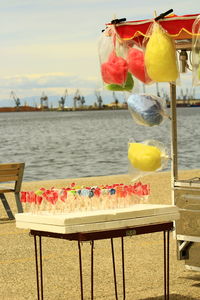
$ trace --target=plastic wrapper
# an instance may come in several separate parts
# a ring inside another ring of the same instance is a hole
[[[174,82],[178,79],[179,75],[178,66],[175,47],[174,42],[167,33],[158,23],[154,22],[152,26],[149,31],[148,35],[150,36],[149,40],[144,42],[145,43],[147,42],[146,46],[145,55],[145,64],[148,76],[154,81],[159,82]]]
[[[138,48],[139,47],[134,47],[129,49],[127,59],[129,71],[131,74],[143,83],[145,84],[149,84],[153,82],[152,81],[148,74],[147,75],[144,59],[144,54],[143,50]]]
[[[110,26],[103,32],[99,42],[99,57],[101,70],[101,74],[104,85],[108,90],[117,91],[130,91],[133,89],[134,83],[131,73],[128,72],[128,64],[126,58],[128,49],[125,43],[120,42],[117,37],[113,26]]]
[[[167,167],[168,161],[169,161],[169,157],[168,152],[163,143],[160,142],[155,140],[148,140],[141,143],[138,143],[133,141],[129,142],[128,147],[129,172],[133,179],[134,180],[135,180],[150,173],[162,170]]]
[[[165,101],[161,98],[159,97],[146,94],[132,94],[128,99],[127,101],[129,110],[135,122],[141,125],[152,127],[152,126],[159,125],[168,117],[169,117],[166,111],[166,105]]]
[[[192,31],[193,35],[192,44],[192,66],[193,64],[192,73],[192,82],[193,86],[197,86],[200,85],[200,16],[198,16],[193,24]]]

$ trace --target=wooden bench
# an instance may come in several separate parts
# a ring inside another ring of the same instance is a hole
[[[7,200],[5,196],[6,193],[14,193],[16,201],[17,209],[19,213],[23,212],[23,208],[21,203],[20,200],[20,193],[23,176],[24,171],[25,163],[7,163],[5,164],[0,164],[0,183],[8,183],[13,182],[13,187],[5,186],[0,185],[0,198],[8,216],[10,220],[14,219],[14,216],[9,205]]]

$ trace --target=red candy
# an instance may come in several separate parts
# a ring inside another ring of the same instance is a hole
[[[149,77],[146,72],[144,60],[144,55],[143,51],[139,50],[135,48],[131,48],[129,51],[128,56],[128,63],[129,71],[138,79],[144,83],[149,83],[152,81]]]
[[[109,57],[108,61],[102,64],[101,66],[101,70],[102,78],[105,83],[112,84],[117,84],[121,85],[125,83],[127,77],[128,69],[128,65],[126,61],[126,60],[121,57],[116,56],[115,52],[112,52]]]
[[[26,203],[27,202],[26,193],[27,192],[21,192],[21,196],[20,200],[22,203]]]

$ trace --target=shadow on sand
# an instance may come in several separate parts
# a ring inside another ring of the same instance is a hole
[[[198,274],[194,274],[189,276],[183,277],[179,277],[181,278],[193,281],[198,281],[198,283],[192,284],[192,286],[197,287],[199,287],[200,289],[200,275]]]
[[[189,297],[190,296],[185,296],[178,294],[170,294],[170,300],[197,300],[197,298]],[[163,296],[159,296],[157,297],[145,298],[141,298],[138,300],[163,300]]]
[[[6,218],[0,218],[0,224],[13,223],[15,222],[15,219],[11,220],[10,219],[5,217]]]

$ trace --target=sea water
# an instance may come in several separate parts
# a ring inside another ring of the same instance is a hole
[[[127,149],[129,140],[133,138],[136,142],[140,142],[150,139],[158,140],[164,144],[170,152],[171,130],[170,122],[167,118],[161,125],[152,127],[146,127],[136,124],[132,118],[128,110],[103,110],[99,111],[83,111],[63,112],[57,111],[0,113],[0,163],[15,162],[25,162],[26,166],[23,181],[47,180],[54,179],[84,177],[120,174],[128,173],[128,168]],[[200,148],[199,144],[200,108],[178,108],[178,150],[179,156],[178,164],[180,169],[200,169]],[[169,163],[165,170],[170,170],[170,163]]]

